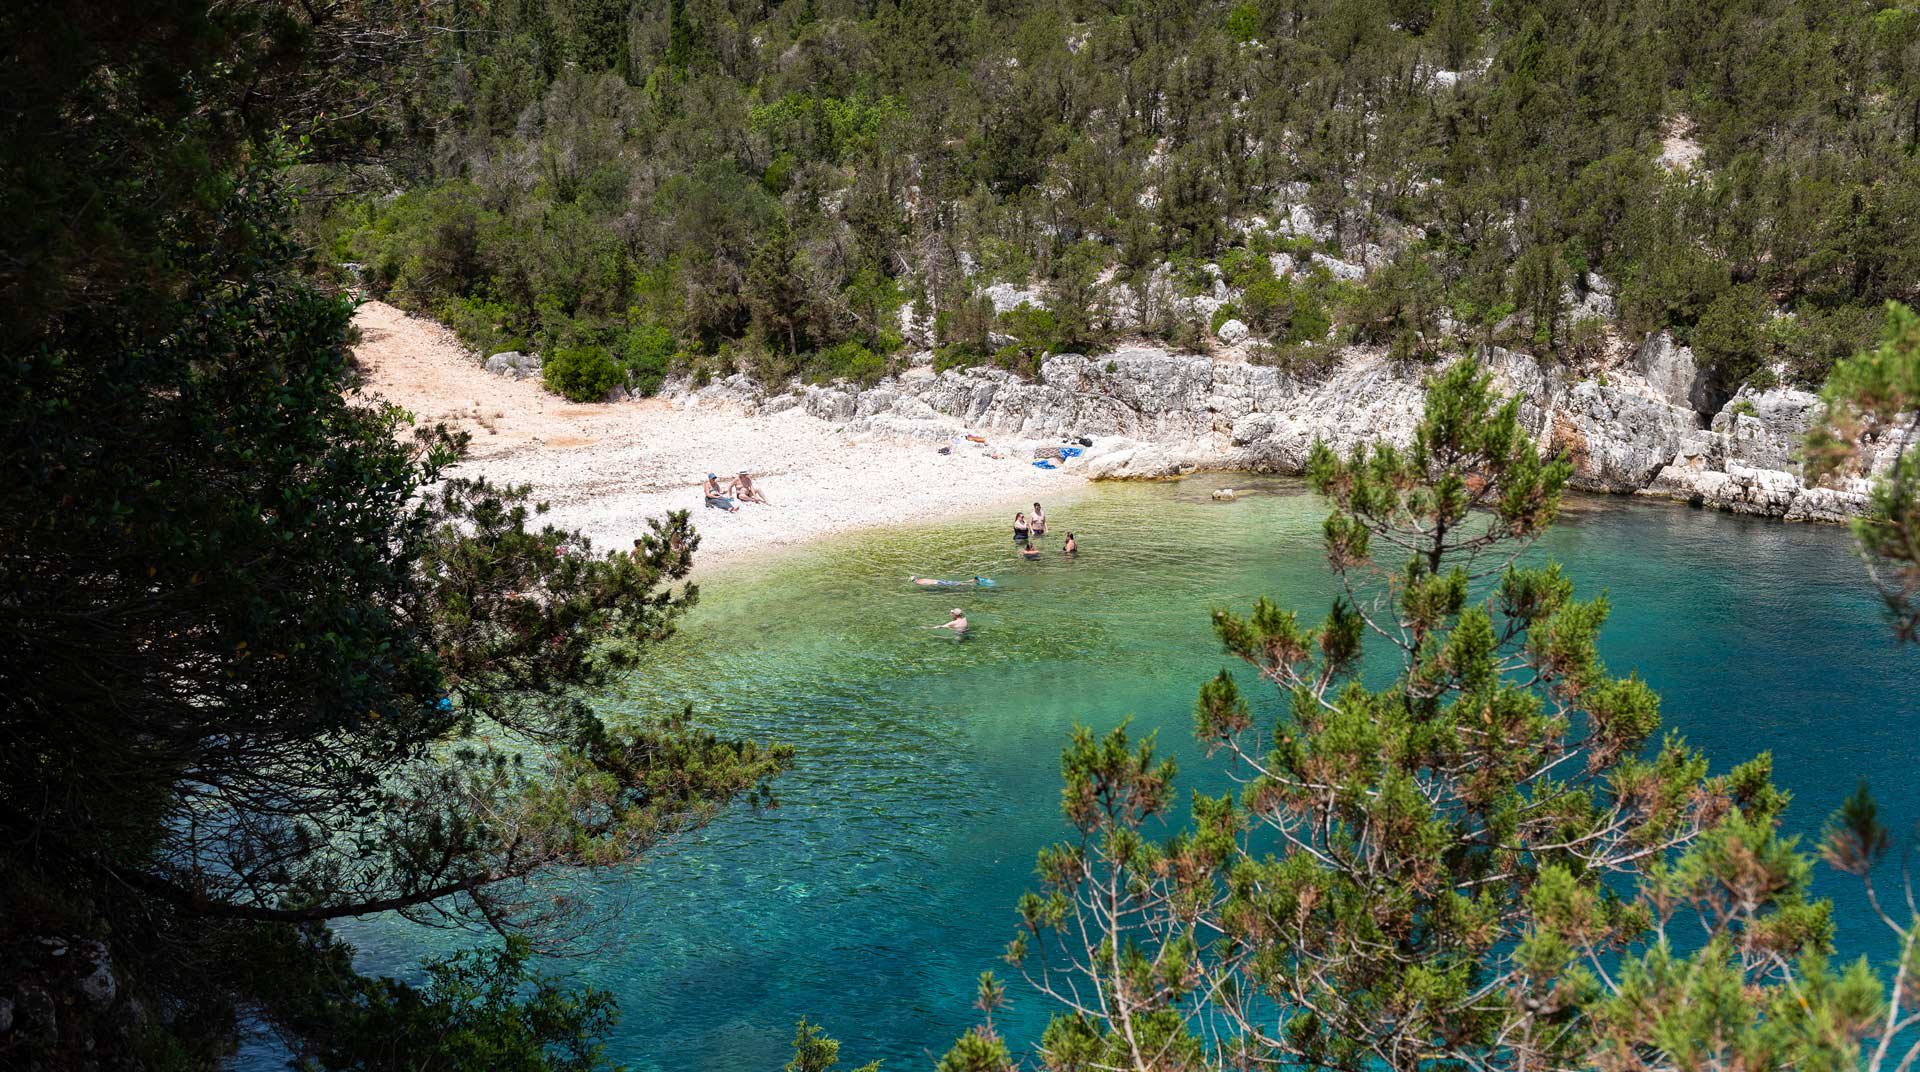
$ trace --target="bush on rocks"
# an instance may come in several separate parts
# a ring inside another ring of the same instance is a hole
[[[626,383],[627,369],[601,346],[582,346],[558,350],[547,357],[542,368],[542,378],[546,388],[574,402],[602,401],[611,390]]]

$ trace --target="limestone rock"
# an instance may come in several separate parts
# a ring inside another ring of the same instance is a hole
[[[1023,303],[1038,307],[1044,306],[1044,300],[1038,289],[1017,287],[1013,284],[1002,282],[988,287],[981,293],[992,302],[996,314],[1013,310]]]
[[[1634,355],[1633,366],[1648,382],[1657,393],[1671,405],[1688,407],[1699,413],[1711,413],[1716,407],[1711,403],[1709,379],[1697,368],[1691,349],[1677,344],[1670,334],[1662,332],[1647,337]]]
[[[1559,399],[1553,413],[1549,437],[1549,448],[1566,450],[1574,465],[1573,484],[1584,489],[1632,493],[1644,487],[1674,456],[1679,442],[1699,432],[1697,415],[1693,411],[1627,389],[1586,381],[1574,385]]]
[[[1422,412],[1428,367],[1391,361],[1380,349],[1348,348],[1330,371],[1307,380],[1276,368],[1149,348],[1130,348],[1103,355],[1049,354],[1033,382],[992,366],[934,372],[925,364],[864,389],[848,384],[800,385],[772,394],[736,374],[691,392],[683,380],[667,385],[667,396],[738,406],[751,413],[799,409],[855,433],[943,443],[969,431],[1000,439],[1091,438],[1095,444],[1069,465],[1094,478],[1159,478],[1205,468],[1301,473],[1316,440],[1342,451],[1375,439],[1407,444]],[[1818,398],[1800,390],[1745,391],[1707,423],[1694,407],[1692,355],[1662,335],[1643,345],[1632,368],[1616,369],[1607,381],[1572,381],[1566,371],[1515,351],[1489,346],[1474,355],[1502,391],[1519,396],[1521,425],[1545,448],[1566,450],[1575,464],[1575,486],[1594,490],[1655,495],[1741,512],[1814,519],[1847,517],[1861,508],[1867,483],[1857,475],[1834,480],[1831,487],[1803,488],[1798,473],[1797,446],[1817,412]],[[1221,339],[1240,339],[1244,324],[1227,323]]]
[[[498,375],[508,376],[516,380],[539,376],[541,371],[541,360],[538,356],[515,351],[508,351],[494,354],[487,358],[484,364],[486,371]]]
[[[1245,339],[1249,333],[1248,325],[1236,318],[1227,320],[1221,325],[1216,334],[1220,341],[1228,345],[1233,345]]]

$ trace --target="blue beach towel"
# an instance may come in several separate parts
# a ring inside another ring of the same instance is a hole
[[[1063,461],[1072,458],[1077,457],[1083,453],[1083,448],[1079,447],[1065,447],[1061,449],[1061,456]]]
[[[1032,463],[1034,467],[1051,470],[1057,467],[1051,460],[1045,459],[1033,461]]]

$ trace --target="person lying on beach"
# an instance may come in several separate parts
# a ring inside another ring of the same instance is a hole
[[[1021,550],[1022,555],[1029,559],[1037,558],[1041,552],[1033,544],[1029,538],[1024,544]]]
[[[750,502],[770,505],[769,501],[754,483],[750,474],[742,470],[736,477],[732,485],[736,497],[742,502]]]
[[[1077,553],[1077,542],[1073,533],[1070,531],[1066,533],[1065,541],[1062,550],[1065,555],[1073,555]]]
[[[720,484],[717,474],[709,472],[703,491],[706,506],[725,510],[729,512],[738,512],[739,506],[726,493],[731,490],[731,484],[724,487]]]
[[[945,629],[953,631],[957,635],[964,635],[968,629],[968,623],[961,608],[952,608],[950,621],[941,624],[927,627],[933,629]]]

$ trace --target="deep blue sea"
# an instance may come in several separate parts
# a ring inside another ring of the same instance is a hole
[[[777,738],[798,746],[796,769],[777,783],[778,808],[734,811],[628,874],[603,876],[595,895],[617,914],[600,950],[549,967],[617,994],[624,1013],[609,1054],[640,1070],[773,1070],[785,1063],[794,1021],[804,1014],[840,1039],[849,1065],[880,1057],[892,1071],[927,1067],[974,1018],[969,1005],[977,973],[997,964],[1038,849],[1065,831],[1058,812],[1059,750],[1076,720],[1103,730],[1127,718],[1182,761],[1183,785],[1217,790],[1222,771],[1191,742],[1191,708],[1198,685],[1228,662],[1209,631],[1210,608],[1246,608],[1263,593],[1317,621],[1334,591],[1319,544],[1325,504],[1293,483],[1215,473],[1175,483],[1102,485],[1049,507],[1048,553],[1038,563],[1018,560],[999,516],[845,538],[717,572],[703,583],[703,600],[658,663],[608,706],[620,714],[645,714],[689,704],[723,732]],[[1536,552],[1562,561],[1584,595],[1606,590],[1614,609],[1601,649],[1614,672],[1636,670],[1663,694],[1665,720],[1725,767],[1765,749],[1774,752],[1778,782],[1795,795],[1789,826],[1810,836],[1860,776],[1871,780],[1896,830],[1920,820],[1920,789],[1911,773],[1920,714],[1920,648],[1894,645],[1844,529],[1737,518],[1662,504],[1580,498]],[[420,955],[452,940],[392,920],[348,926],[366,968],[407,974]],[[1891,947],[1865,918],[1856,887],[1821,868],[1818,890],[1838,900],[1842,952],[1885,956]],[[1030,1042],[1049,1009],[1014,978],[1002,1026],[1016,1042]],[[904,583],[910,573],[996,578],[992,591],[929,594]],[[921,628],[966,606],[975,636],[959,645]],[[1237,502],[1212,502],[1208,492],[1229,483],[1254,490]],[[1084,548],[1075,562],[1055,553],[1070,528]]]

